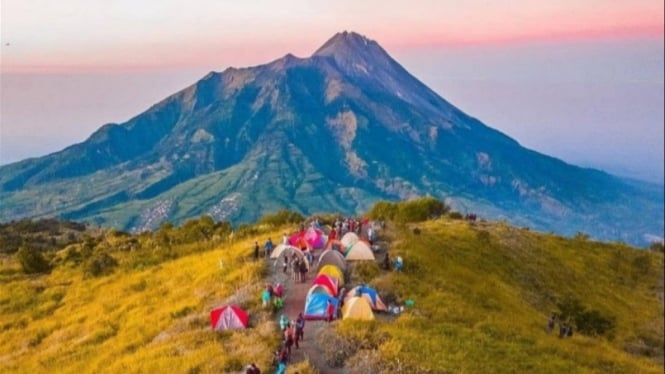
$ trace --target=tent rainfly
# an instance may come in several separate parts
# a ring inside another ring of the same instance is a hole
[[[236,305],[227,305],[229,306],[224,306],[214,309],[210,312],[211,326],[214,331],[219,331],[233,329],[245,329],[248,325],[249,318],[246,312]]]
[[[362,297],[354,297],[356,296],[350,298],[348,302],[346,302],[342,308],[342,318],[345,319],[373,320],[374,320],[374,315],[370,306],[366,299]]]
[[[327,249],[320,255],[317,267],[319,269],[326,265],[334,265],[338,267],[341,271],[346,271],[347,267],[346,261],[343,255],[338,251],[330,249]]]
[[[324,275],[328,275],[334,278],[338,281],[338,285],[341,287],[344,286],[344,275],[342,271],[337,266],[333,265],[324,265],[318,272],[319,275],[324,274]]]

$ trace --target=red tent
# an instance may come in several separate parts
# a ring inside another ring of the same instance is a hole
[[[231,305],[227,306],[223,306],[212,310],[210,314],[211,322],[211,326],[213,330],[218,331],[232,329],[242,329],[247,328],[249,319],[247,313],[236,305]]]

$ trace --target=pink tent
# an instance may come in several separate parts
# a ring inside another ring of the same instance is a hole
[[[319,249],[324,247],[325,243],[325,238],[324,234],[321,230],[310,228],[303,232],[299,232],[289,237],[288,241],[290,245],[300,248],[304,245],[315,249]]]
[[[324,237],[324,233],[320,230],[311,228],[306,231],[304,235],[305,239],[309,245],[313,248],[318,249],[323,248],[325,244]]]
[[[249,318],[246,312],[237,306],[233,305],[223,306],[211,311],[210,316],[212,329],[215,331],[234,329],[245,329],[248,325]]]

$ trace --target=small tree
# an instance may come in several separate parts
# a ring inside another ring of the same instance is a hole
[[[84,272],[87,277],[96,277],[112,273],[114,269],[118,264],[117,260],[111,256],[105,253],[97,253],[90,258],[86,263],[84,268]]]
[[[25,273],[28,274],[45,273],[50,271],[51,267],[41,253],[34,249],[26,246],[21,246],[17,252],[16,255],[17,260],[19,261]]]

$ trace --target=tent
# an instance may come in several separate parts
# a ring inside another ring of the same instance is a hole
[[[345,253],[348,247],[343,243],[339,240],[335,239],[334,239],[327,241],[325,249],[334,249],[338,251],[343,254]]]
[[[340,287],[344,285],[344,275],[342,271],[337,266],[333,265],[325,265],[319,269],[318,274],[321,275],[321,274],[328,275],[332,277],[337,279],[338,282]]]
[[[352,246],[357,242],[359,241],[359,237],[353,232],[348,232],[342,236],[341,241],[347,249],[348,248]]]
[[[323,293],[311,293],[306,300],[303,316],[306,320],[321,320],[326,319],[326,312],[327,302],[329,301],[333,304],[335,309],[334,316],[338,315],[337,314],[338,302],[337,298],[327,295]]]
[[[211,326],[214,331],[219,331],[233,329],[243,329],[247,328],[249,319],[247,313],[236,305],[227,305],[229,306],[224,306],[214,309],[210,312]]]
[[[339,283],[337,279],[329,275],[319,274],[314,279],[312,283],[313,286],[319,285],[326,288],[328,290],[328,294],[332,296],[337,296],[338,294]]]
[[[324,234],[320,229],[310,228],[305,232],[304,237],[309,246],[315,249],[319,249],[324,247],[326,238]]]
[[[360,297],[354,297],[349,298],[348,302],[345,302],[342,311],[342,319],[347,319],[374,320],[374,315],[370,306],[366,298]]]
[[[290,245],[282,244],[280,244],[275,247],[271,253],[270,258],[279,258],[285,251],[290,257],[294,251],[301,252],[302,252],[300,249],[294,246]]]
[[[318,261],[317,268],[320,269],[324,266],[329,264],[337,266],[341,271],[346,271],[347,267],[346,261],[343,254],[338,251],[330,249],[326,249],[320,256]]]
[[[293,246],[300,248],[307,246],[316,249],[324,248],[326,237],[322,231],[314,228],[310,228],[305,231],[302,231],[292,235],[288,240],[288,243]]]
[[[312,294],[317,293],[322,293],[332,297],[334,297],[337,295],[332,294],[329,288],[325,286],[320,284],[315,284],[317,285],[314,285],[309,289],[307,294],[306,299]]]
[[[359,241],[351,247],[346,253],[345,256],[347,260],[375,260],[374,255],[369,245],[363,241]]]
[[[307,260],[307,256],[298,248],[291,245],[280,244],[274,249],[269,258],[273,258],[278,259],[281,255],[285,254],[291,257],[295,253],[298,257],[300,261],[304,260],[306,264],[308,269],[310,268],[310,264]]]
[[[379,296],[376,290],[372,288],[365,285],[359,285],[349,290],[345,298],[345,303],[348,303],[351,298],[359,295],[362,297],[366,298],[370,305],[373,310],[384,311],[388,310],[386,306]]]

